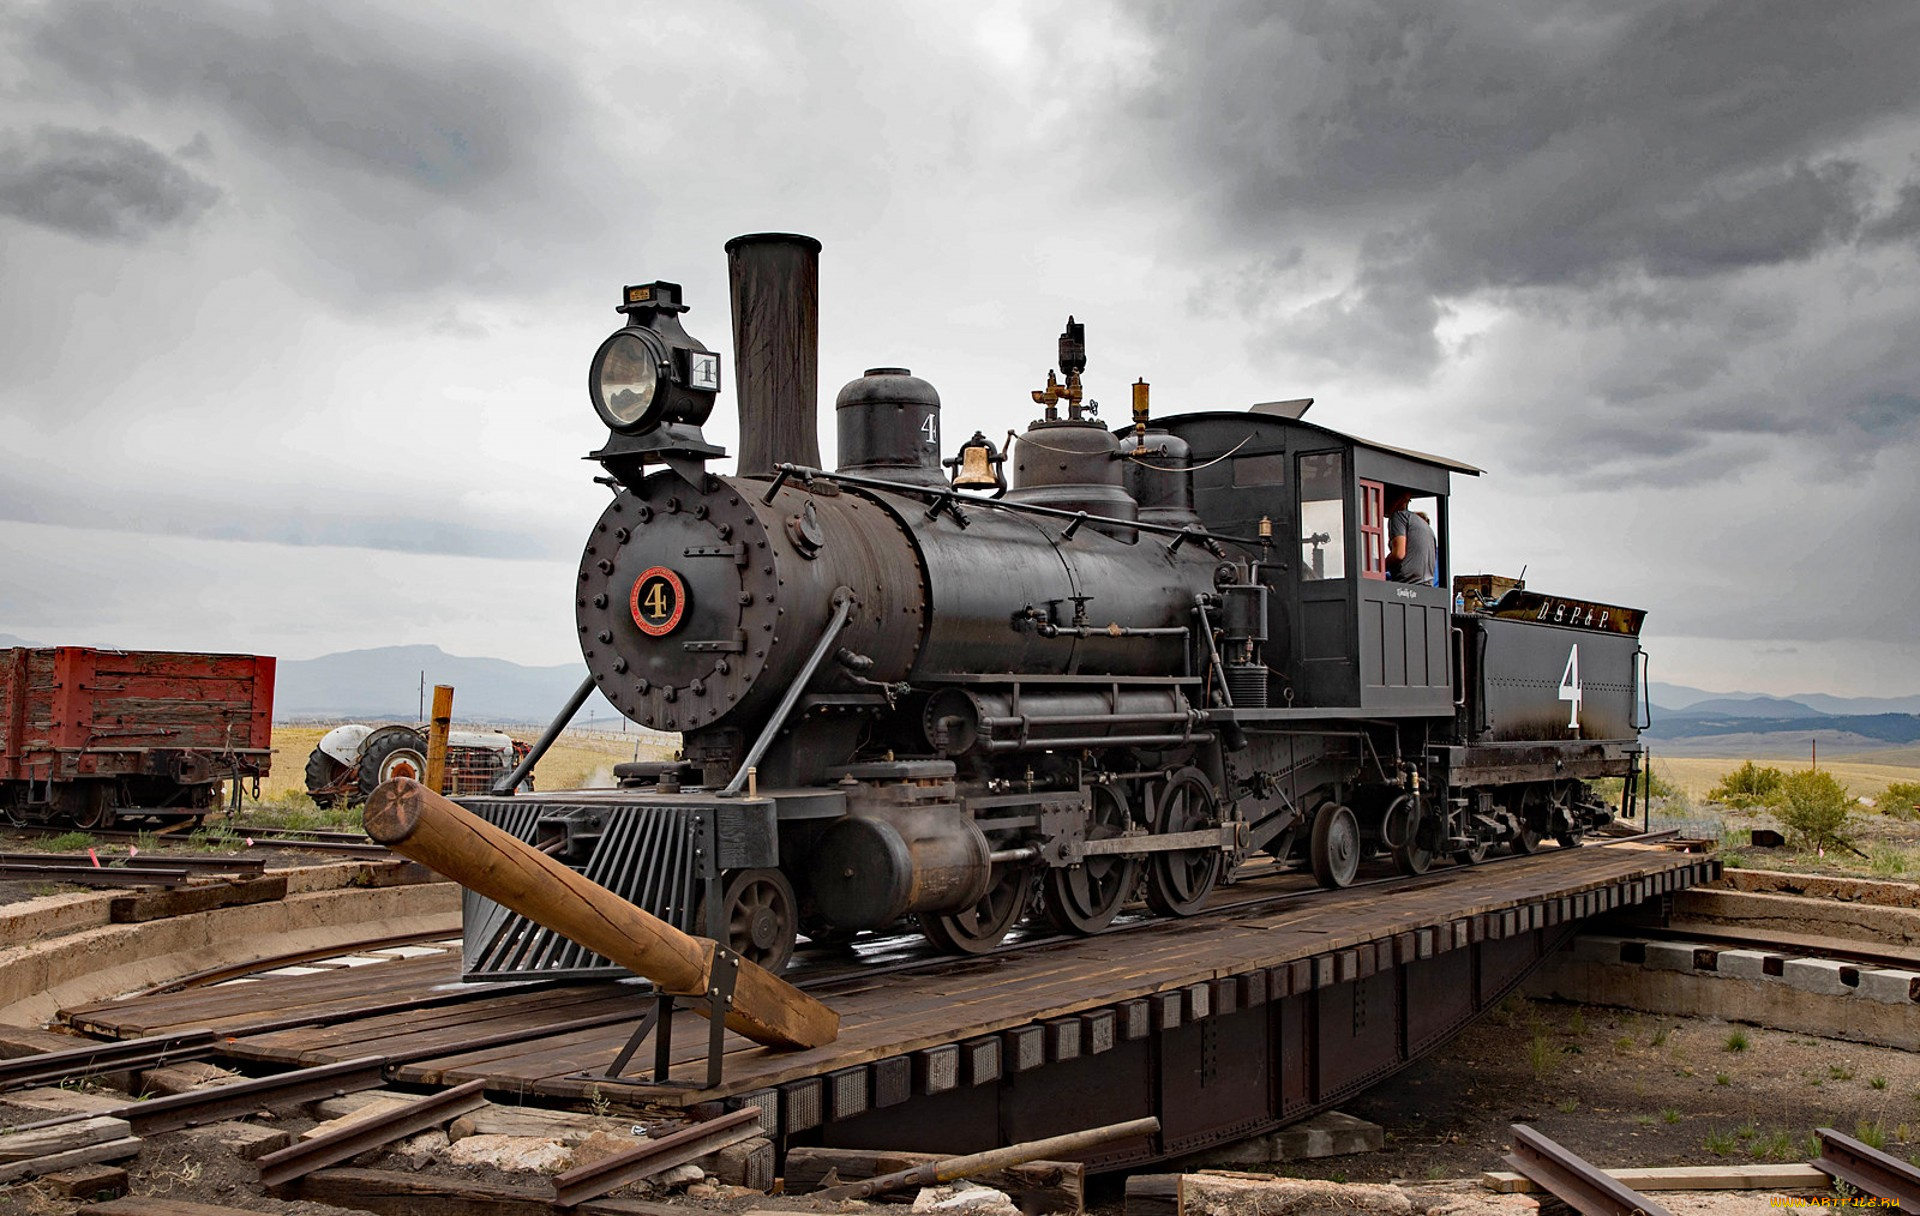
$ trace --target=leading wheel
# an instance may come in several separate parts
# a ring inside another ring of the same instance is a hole
[[[797,932],[797,902],[791,883],[780,870],[767,868],[738,871],[726,880],[721,899],[720,927],[724,946],[775,975],[784,969],[793,954]],[[704,905],[695,923],[702,932],[712,930]]]
[[[1031,876],[1025,867],[1013,865],[995,866],[987,892],[974,906],[956,914],[935,916],[922,914],[918,918],[922,932],[942,953],[974,955],[990,952],[1001,942],[1027,909]]]
[[[1138,883],[1142,865],[1139,854],[1086,856],[1079,864],[1048,869],[1044,877],[1045,907],[1049,921],[1063,933],[1089,935],[1103,931],[1113,920]],[[1132,817],[1123,796],[1111,786],[1092,787],[1087,836],[1088,842],[1118,838],[1132,826]]]
[[[1341,804],[1331,803],[1321,806],[1315,815],[1310,845],[1312,867],[1316,879],[1323,888],[1338,889],[1350,886],[1357,872],[1360,858],[1360,837],[1357,818],[1351,809]]]
[[[1221,875],[1224,857],[1216,843],[1198,847],[1150,853],[1147,864],[1147,900],[1153,911],[1162,916],[1189,916],[1199,911]],[[1189,768],[1176,772],[1158,792],[1156,835],[1213,829],[1219,825],[1211,785],[1199,771]]]
[[[424,782],[426,771],[425,741],[419,733],[410,729],[400,728],[378,732],[366,743],[359,757],[358,768],[360,793],[363,798],[384,782],[402,777]]]

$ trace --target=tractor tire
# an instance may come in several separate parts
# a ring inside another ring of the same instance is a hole
[[[332,808],[338,799],[338,793],[326,792],[338,782],[345,768],[338,761],[316,747],[307,759],[304,776],[306,789],[316,805],[322,809]]]
[[[398,729],[379,732],[370,738],[360,755],[358,765],[360,797],[364,799],[386,780],[402,776],[424,781],[426,773],[426,742],[423,734],[412,730]]]

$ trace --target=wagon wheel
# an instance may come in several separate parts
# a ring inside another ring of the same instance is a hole
[[[967,955],[984,954],[994,949],[1019,920],[1028,907],[1031,875],[1023,865],[995,866],[986,894],[972,907],[951,915],[920,915],[918,919],[922,932],[943,953]]]
[[[1315,814],[1310,845],[1311,860],[1315,878],[1326,889],[1341,889],[1351,884],[1357,872],[1360,858],[1360,836],[1357,818],[1351,809],[1341,804],[1331,803],[1321,806]]]
[[[1405,875],[1416,876],[1426,873],[1435,857],[1430,847],[1419,842],[1420,823],[1418,801],[1409,795],[1403,794],[1390,805],[1383,819],[1383,824],[1390,823],[1397,816],[1404,819],[1401,842],[1390,846],[1392,859],[1399,872]]]
[[[725,946],[747,960],[776,975],[786,967],[794,951],[798,925],[796,896],[787,877],[778,869],[762,868],[737,871],[726,880],[721,897],[721,927]],[[704,900],[694,922],[700,932],[710,929]]]
[[[74,827],[84,831],[96,831],[110,829],[116,820],[114,789],[108,782],[92,781],[71,792],[73,807],[71,814]]]
[[[364,797],[371,794],[375,788],[386,781],[401,777],[424,781],[426,774],[425,743],[417,731],[398,729],[376,734],[371,738],[359,757],[358,768],[360,794]]]
[[[1164,916],[1189,916],[1199,911],[1223,872],[1223,855],[1216,845],[1149,853],[1147,865],[1147,901],[1155,913]],[[1156,832],[1166,834],[1202,830],[1219,826],[1212,786],[1198,770],[1190,768],[1175,773],[1158,792]]]
[[[1140,855],[1092,855],[1075,865],[1047,869],[1044,878],[1045,907],[1049,920],[1062,933],[1088,935],[1100,932],[1111,923],[1138,882],[1142,864]],[[1088,841],[1120,838],[1132,824],[1132,816],[1123,795],[1111,786],[1093,786],[1092,805],[1087,827]]]

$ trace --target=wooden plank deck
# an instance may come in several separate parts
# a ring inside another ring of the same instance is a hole
[[[1700,881],[1714,862],[1629,841],[1527,857],[1184,920],[1153,920],[1089,939],[1052,942],[977,958],[941,960],[903,974],[847,974],[812,989],[843,1016],[840,1038],[830,1046],[780,1053],[728,1034],[725,1082],[713,1091],[683,1086],[628,1091],[629,1081],[597,1078],[631,1031],[626,1022],[562,1031],[563,1024],[629,1009],[636,1021],[648,1002],[633,984],[605,981],[509,987],[458,984],[459,959],[451,954],[77,1007],[61,1016],[93,1034],[127,1038],[205,1026],[233,1036],[227,1055],[264,1062],[309,1065],[377,1054],[404,1055],[396,1080],[439,1086],[483,1078],[496,1091],[574,1100],[610,1090],[643,1101],[679,1104],[757,1092],[947,1045],[991,1040],[995,1067],[1002,1033],[1114,1011],[1125,1024],[1199,1019],[1245,992],[1252,977],[1277,999],[1481,941],[1532,932]],[[704,1057],[708,1026],[699,1016],[682,1011],[674,1024],[675,1063],[691,1066]],[[475,1039],[515,1031],[526,1038],[475,1050]],[[652,1057],[649,1046],[626,1071],[637,1079]]]

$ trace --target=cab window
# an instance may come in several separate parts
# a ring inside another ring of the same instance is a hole
[[[1343,452],[1303,454],[1299,459],[1299,510],[1302,580],[1313,581],[1344,578],[1346,574],[1344,499],[1345,465]]]

